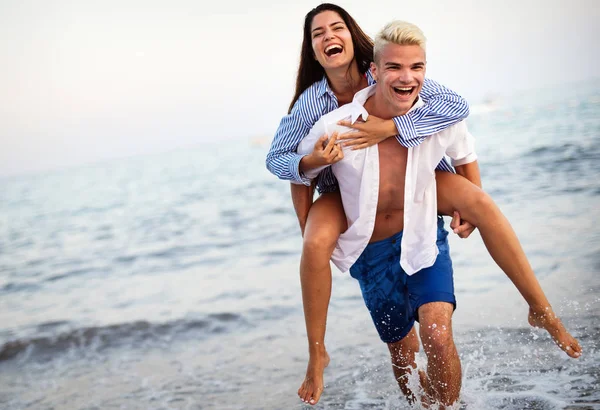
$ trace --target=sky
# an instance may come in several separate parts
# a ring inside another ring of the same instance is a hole
[[[259,139],[269,142],[292,98],[301,41],[304,15],[320,2],[299,0],[289,3],[265,0],[243,1],[151,0],[0,0],[0,176],[43,171],[121,157],[149,154],[187,147],[201,148],[216,140]],[[427,35],[427,75],[460,93],[473,105],[490,95],[509,95],[513,92],[547,86],[562,86],[600,76],[600,0],[466,0],[374,1],[367,2],[350,0],[336,2],[352,15],[370,37],[388,22],[397,18],[417,24]]]

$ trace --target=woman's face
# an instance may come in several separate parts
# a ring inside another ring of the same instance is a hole
[[[312,48],[316,59],[326,71],[332,69],[347,67],[352,61],[354,57],[354,49],[351,34],[344,21],[339,14],[333,11],[324,11],[314,17],[311,26]]]

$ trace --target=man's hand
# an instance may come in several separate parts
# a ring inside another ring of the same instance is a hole
[[[459,212],[455,211],[451,222],[450,226],[453,230],[453,232],[457,234],[460,238],[465,238],[469,237],[472,232],[477,228],[467,221],[461,221]]]
[[[344,140],[344,146],[350,146],[354,150],[366,148],[379,143],[390,137],[398,134],[395,124],[392,120],[383,120],[370,114],[365,122],[356,122],[352,124],[348,121],[341,121],[337,124],[358,130],[355,132],[349,132],[341,135],[338,139],[340,140]]]
[[[334,164],[344,158],[342,147],[337,144],[338,134],[334,132],[327,143],[328,136],[326,135],[321,136],[316,142],[312,153],[302,158],[300,165],[300,170],[304,172],[305,171],[316,168],[321,166]]]

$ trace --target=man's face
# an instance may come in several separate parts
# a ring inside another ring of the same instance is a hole
[[[377,93],[386,105],[394,114],[394,116],[405,114],[412,106],[415,102],[422,87],[425,75],[426,67],[425,52],[419,45],[400,45],[389,43],[382,49],[378,61],[370,65],[374,76],[378,83],[377,88]]]
[[[343,67],[349,65],[354,57],[354,52],[351,34],[344,21],[339,14],[333,11],[324,11],[315,16],[312,21],[311,30],[312,46],[315,57],[325,70]]]

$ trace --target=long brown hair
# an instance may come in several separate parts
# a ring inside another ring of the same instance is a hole
[[[300,60],[296,82],[296,90],[288,111],[290,113],[293,106],[303,92],[314,83],[322,79],[325,74],[325,70],[315,58],[312,46],[311,30],[312,22],[315,16],[325,11],[333,11],[340,15],[350,32],[354,48],[354,58],[357,62],[359,73],[364,74],[368,70],[373,59],[373,42],[371,38],[365,34],[352,17],[342,8],[336,5],[328,3],[323,3],[311,10],[305,17],[303,33],[303,40],[301,50]]]

